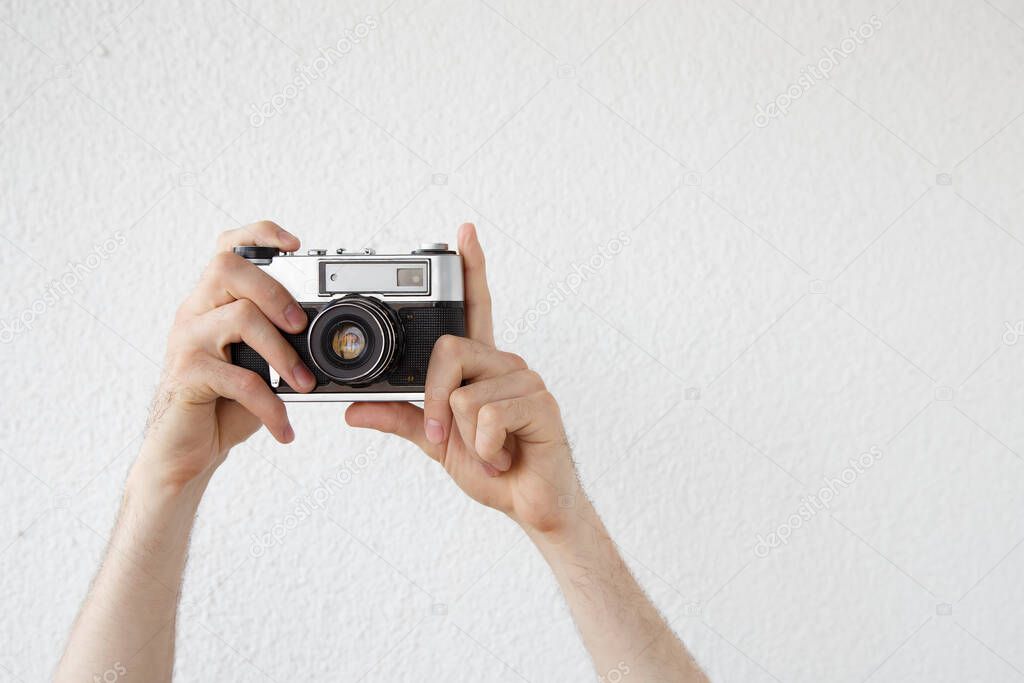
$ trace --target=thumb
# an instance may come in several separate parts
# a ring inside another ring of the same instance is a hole
[[[431,444],[427,439],[424,430],[423,410],[413,404],[404,402],[356,402],[349,406],[345,414],[346,423],[353,427],[374,429],[378,431],[397,435],[415,444],[436,461],[443,446]]]

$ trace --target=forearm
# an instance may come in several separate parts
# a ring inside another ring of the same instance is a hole
[[[283,444],[295,438],[283,403],[257,374],[228,362],[228,345],[245,341],[292,386],[308,392],[316,380],[280,332],[298,333],[306,328],[307,318],[289,291],[253,263],[232,251],[237,246],[261,245],[295,252],[300,241],[270,221],[262,221],[223,233],[218,240],[218,250],[193,293],[178,307],[168,339],[162,379],[150,415],[145,443],[130,475],[122,506],[102,564],[76,620],[54,679],[62,682],[121,679],[169,682],[173,668],[176,612],[190,535],[199,501],[213,473],[231,448],[251,436],[262,424]]]
[[[668,681],[684,683],[706,683],[706,679],[685,648],[637,583],[622,558],[590,502],[583,496],[576,521],[558,535],[530,534],[553,571],[570,607],[573,617],[602,680],[613,680],[612,672],[637,681]]]
[[[144,466],[137,464],[129,478],[118,519],[111,537],[105,558],[75,623],[65,652],[55,676],[57,682],[90,680],[112,669],[121,677],[137,672],[148,681],[170,681],[173,664],[175,617],[190,533],[205,481],[194,481],[182,490],[173,491],[153,483],[144,471]]]

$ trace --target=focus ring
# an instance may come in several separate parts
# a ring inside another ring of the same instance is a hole
[[[389,307],[379,301],[358,295],[349,295],[324,307],[310,323],[307,341],[310,357],[319,370],[337,382],[350,385],[367,384],[384,373],[397,357],[403,340],[399,321]],[[355,366],[334,361],[328,350],[332,333],[338,325],[353,322],[366,328],[368,349],[373,357]]]

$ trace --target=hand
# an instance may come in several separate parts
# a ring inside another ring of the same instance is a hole
[[[440,464],[466,493],[481,503],[506,513],[528,531],[548,534],[563,530],[574,515],[569,496],[579,495],[579,486],[557,403],[540,378],[520,357],[495,349],[484,256],[473,225],[465,224],[459,230],[459,247],[463,260],[468,338],[441,336],[434,348],[427,373],[424,409],[408,403],[353,403],[345,414],[350,426],[370,428],[400,436],[413,442]]]
[[[230,448],[249,437],[263,423],[280,443],[292,442],[294,435],[284,405],[258,374],[230,364],[229,344],[244,341],[266,360],[289,385],[306,392],[316,384],[313,375],[278,330],[298,332],[306,327],[306,315],[285,288],[253,264],[232,252],[233,246],[248,245],[272,246],[289,252],[298,249],[299,240],[272,222],[264,221],[223,233],[218,240],[218,249],[195,290],[179,308],[169,337],[164,374],[155,400],[145,443],[136,468],[143,468],[153,484],[179,489],[204,475],[208,477],[224,459]]]

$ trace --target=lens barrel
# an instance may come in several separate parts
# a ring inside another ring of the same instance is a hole
[[[348,295],[324,307],[310,323],[307,339],[310,356],[319,370],[338,383],[349,385],[369,385],[387,370],[399,354],[404,341],[402,327],[394,311],[380,300],[358,295]]]

